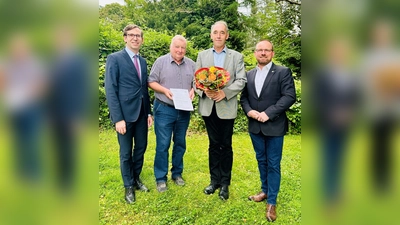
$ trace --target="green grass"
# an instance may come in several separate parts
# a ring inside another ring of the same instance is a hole
[[[166,224],[268,224],[265,218],[265,203],[257,203],[247,200],[248,195],[256,193],[260,190],[259,174],[254,152],[248,134],[234,134],[233,143],[234,158],[229,200],[223,201],[218,198],[218,194],[208,195],[203,194],[203,188],[209,184],[208,157],[208,139],[206,134],[191,134],[187,136],[187,150],[184,157],[184,170],[183,177],[187,184],[182,187],[177,186],[171,181],[169,173],[168,190],[163,193],[158,193],[155,187],[155,180],[153,170],[153,163],[155,151],[155,138],[154,131],[149,131],[149,142],[145,158],[143,170],[141,177],[145,185],[150,189],[149,193],[136,192],[136,202],[130,205],[126,204],[123,197],[124,191],[119,166],[119,148],[115,132],[111,130],[100,131],[99,138],[99,224],[155,224],[159,225]],[[284,149],[281,165],[282,176],[281,187],[278,197],[277,207],[278,219],[273,224],[301,224],[301,140],[300,135],[294,136],[285,136]]]

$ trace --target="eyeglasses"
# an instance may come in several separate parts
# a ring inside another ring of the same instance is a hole
[[[131,33],[126,35],[129,36],[131,38],[136,37],[137,38],[141,38],[141,35],[139,34],[133,34]]]
[[[261,53],[264,52],[268,53],[274,51],[271,49],[257,49],[255,50],[257,53]]]

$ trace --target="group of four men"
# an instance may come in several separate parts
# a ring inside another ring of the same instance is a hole
[[[168,157],[171,138],[173,142],[171,178],[179,186],[185,185],[182,175],[183,169],[183,157],[186,150],[186,134],[190,119],[190,111],[175,109],[172,95],[171,88],[187,89],[192,100],[197,92],[199,96],[199,112],[204,120],[209,140],[209,160],[210,184],[204,189],[204,193],[210,195],[220,188],[219,197],[224,200],[229,199],[229,188],[233,161],[232,140],[234,121],[237,115],[237,95],[242,92],[240,102],[249,120],[249,131],[259,168],[261,183],[261,192],[248,198],[257,202],[267,200],[266,218],[270,221],[276,220],[276,201],[280,185],[280,163],[282,155],[283,137],[288,129],[288,122],[285,112],[295,101],[295,91],[293,78],[289,68],[275,65],[272,61],[274,52],[271,41],[265,40],[258,42],[254,53],[259,64],[246,74],[242,54],[226,47],[225,42],[229,37],[228,24],[223,21],[218,21],[211,26],[211,36],[213,47],[199,53],[196,62],[186,57],[186,39],[180,35],[173,37],[170,47],[170,53],[160,57],[155,61],[148,77],[146,60],[138,54],[143,41],[143,32],[137,25],[129,25],[124,28],[123,34],[126,45],[125,49],[109,55],[106,64],[106,77],[105,84],[107,100],[112,121],[115,125],[120,147],[120,165],[125,191],[125,199],[129,204],[135,201],[135,189],[148,192],[148,188],[142,183],[139,176],[142,170],[144,155],[147,145],[148,127],[152,125],[154,115],[154,126],[156,137],[156,152],[154,162],[154,172],[158,192],[167,191]],[[230,73],[230,79],[226,86],[218,91],[196,89],[193,82],[195,71],[200,68],[212,66],[222,67]],[[153,106],[153,116],[151,113],[148,86],[155,91],[155,100]]]

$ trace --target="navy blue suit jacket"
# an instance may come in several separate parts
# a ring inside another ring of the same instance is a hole
[[[122,120],[126,122],[135,122],[138,118],[142,107],[144,107],[145,116],[151,113],[150,103],[148,90],[147,77],[148,77],[147,70],[147,65],[146,61],[143,57],[139,56],[139,60],[141,68],[141,79],[139,79],[138,75],[133,63],[125,49],[121,50],[121,51],[110,54],[107,58],[106,65],[105,88],[107,101],[109,109],[111,120],[114,124]]]
[[[296,98],[294,82],[290,69],[286,67],[275,65],[273,62],[272,65],[262,87],[262,88],[259,98],[257,95],[255,87],[255,77],[257,72],[256,68],[251,70],[247,74],[247,83],[241,95],[241,104],[243,109],[246,114],[251,110],[255,110],[259,112],[264,111],[269,118],[264,124],[254,119],[249,117],[249,132],[257,134],[261,132],[267,136],[283,136],[288,130],[288,120],[285,111],[295,102]]]

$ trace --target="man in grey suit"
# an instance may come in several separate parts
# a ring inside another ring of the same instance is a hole
[[[131,203],[135,201],[135,195],[134,188],[147,192],[148,188],[142,183],[139,177],[143,167],[144,155],[147,147],[148,127],[152,125],[152,120],[147,81],[147,64],[145,59],[138,54],[143,41],[143,32],[137,25],[127,25],[123,31],[123,35],[126,46],[124,50],[108,55],[106,63],[105,86],[107,101],[112,122],[115,124],[120,150],[120,167],[125,190],[125,199],[127,203]]]
[[[268,221],[276,221],[276,201],[280,186],[281,175],[280,172],[280,164],[282,156],[283,141],[283,137],[288,130],[288,121],[285,112],[295,102],[296,98],[294,82],[290,69],[286,67],[275,65],[272,61],[274,54],[273,46],[271,42],[267,40],[263,40],[256,45],[255,54],[258,64],[255,68],[247,73],[247,83],[241,95],[241,105],[249,120],[248,128],[257,159],[261,182],[261,192],[255,195],[249,197],[249,200],[260,202],[267,199],[266,217]]]
[[[239,53],[226,47],[225,43],[229,36],[228,27],[227,23],[223,21],[218,21],[211,26],[211,38],[213,42],[213,47],[198,54],[196,65],[196,69],[214,66],[222,67],[230,73],[230,80],[224,88],[218,91],[209,90],[205,91],[195,89],[199,96],[199,112],[203,117],[207,130],[209,141],[209,166],[211,182],[204,190],[204,194],[213,194],[216,190],[220,188],[219,197],[223,200],[229,199],[229,191],[228,187],[231,181],[231,174],[233,161],[232,140],[234,121],[237,115],[237,95],[241,92],[245,85],[246,79],[243,56]]]

